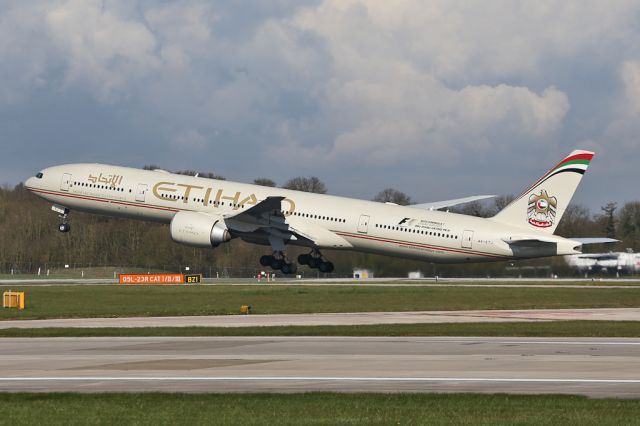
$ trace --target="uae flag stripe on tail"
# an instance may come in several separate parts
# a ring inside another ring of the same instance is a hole
[[[584,174],[593,157],[593,153],[583,153],[569,156],[564,159],[521,194],[519,198],[530,191],[533,188],[541,184],[553,176],[565,172],[576,172],[574,173]]]

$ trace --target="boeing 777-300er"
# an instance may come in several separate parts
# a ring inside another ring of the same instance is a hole
[[[321,254],[322,249],[352,250],[443,263],[462,263],[534,258],[581,253],[582,244],[612,242],[616,240],[597,238],[564,238],[553,234],[593,156],[592,152],[576,150],[537,180],[494,217],[482,218],[436,210],[488,196],[479,196],[434,203],[405,206],[226,181],[174,174],[160,170],[146,170],[99,164],[70,164],[46,168],[26,181],[25,188],[53,204],[52,209],[61,216],[60,232],[69,232],[68,216],[71,210],[168,223],[171,237],[175,242],[197,247],[212,248],[236,238],[252,243],[271,246],[271,253],[260,257],[260,263],[287,274],[295,273],[298,265],[286,257],[286,245],[309,247],[310,253],[297,256],[298,263],[327,272],[333,271],[334,265]]]

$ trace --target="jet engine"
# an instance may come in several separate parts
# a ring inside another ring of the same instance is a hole
[[[230,240],[231,236],[223,218],[220,216],[196,212],[178,212],[173,218],[170,224],[170,231],[171,237],[175,242],[191,246],[205,248],[216,247],[225,242]]]

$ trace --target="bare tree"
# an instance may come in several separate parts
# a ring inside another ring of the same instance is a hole
[[[160,169],[162,168],[154,164],[150,164],[152,165],[145,165],[143,166],[143,170],[153,170]]]
[[[178,171],[174,171],[173,173],[184,175],[195,176],[212,179],[227,180],[222,176],[218,175],[212,172],[198,172],[194,170],[182,170]],[[149,165],[144,165],[142,170],[168,170],[154,164]]]
[[[494,198],[494,203],[495,213],[497,213],[502,210],[508,205],[515,199],[515,196],[511,195],[502,195]]]
[[[603,212],[606,220],[605,227],[606,236],[609,238],[615,238],[616,233],[615,218],[615,212],[617,208],[617,202],[609,202],[604,206],[600,208]]]
[[[325,194],[327,191],[325,184],[318,178],[314,176],[308,177],[299,177],[293,178],[286,182],[283,186],[283,188],[288,189],[314,193]]]
[[[470,202],[462,204],[455,206],[450,209],[453,212],[466,215],[480,217],[489,217],[493,215],[492,209],[485,207],[481,202],[475,201]]]
[[[411,197],[404,193],[398,190],[391,188],[386,188],[378,193],[373,199],[373,201],[382,202],[389,202],[394,203],[400,205],[409,205],[411,202]]]
[[[590,235],[596,236],[593,229],[595,226],[589,211],[585,206],[574,204],[569,204],[564,213],[556,231],[557,234],[566,237]]]
[[[174,173],[184,175],[195,176],[212,179],[223,180],[227,180],[222,176],[218,175],[212,172],[199,172],[192,170],[184,170],[180,171],[177,171]]]
[[[640,202],[629,202],[624,205],[621,210],[619,216],[619,234],[622,241],[624,241],[626,247],[632,248],[636,251],[640,249]]]
[[[276,183],[272,180],[268,178],[256,178],[255,180],[254,178],[253,184],[262,186],[271,187],[276,187]]]

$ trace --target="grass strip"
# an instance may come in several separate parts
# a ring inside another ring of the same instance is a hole
[[[0,337],[117,337],[141,337],[164,336],[180,337],[201,336],[437,336],[516,337],[640,337],[640,322],[632,321],[555,321],[551,322],[476,323],[410,324],[335,326],[278,326],[225,328],[221,327],[160,327],[138,328],[64,328],[0,329]]]
[[[413,425],[420,424],[443,425],[495,425],[499,424],[540,425],[574,424],[587,425],[600,425],[640,424],[640,400],[593,399],[577,396],[552,395],[530,396],[523,395],[431,394],[345,394],[339,393],[275,394],[173,394],[151,393],[78,394],[64,393],[16,393],[12,394],[0,394],[0,408],[3,413],[2,423],[14,425],[46,424],[51,425],[108,425],[115,424],[162,425],[186,424],[190,425],[211,424],[240,425],[385,425],[394,424]]]
[[[15,291],[26,291],[26,309],[22,311],[11,309],[0,309],[0,319],[25,319],[154,316],[217,315],[238,314],[241,305],[251,305],[253,313],[260,314],[291,313],[413,311],[491,309],[630,308],[640,307],[640,288],[622,289],[560,288],[555,287],[535,288],[462,288],[454,286],[442,287],[372,287],[298,286],[276,287],[207,285],[177,286],[64,285],[60,286],[0,287],[0,291],[11,289]]]

